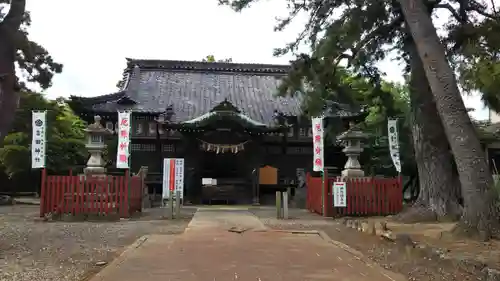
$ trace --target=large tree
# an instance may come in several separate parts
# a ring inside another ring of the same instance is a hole
[[[18,106],[19,100],[18,91],[26,87],[23,82],[37,82],[44,90],[50,86],[53,75],[62,71],[62,65],[55,62],[45,49],[40,45],[29,39],[27,30],[31,23],[30,15],[26,10],[26,0],[0,0],[0,144],[9,131],[14,118],[15,111]],[[16,76],[16,65],[21,69],[26,79],[23,81]]]
[[[397,1],[288,1],[291,15],[278,23],[277,30],[281,30],[300,12],[309,13],[309,20],[305,28],[296,41],[291,43],[285,48],[276,51],[276,55],[295,50],[300,42],[309,42],[314,52],[310,55],[300,55],[299,61],[306,57],[312,60],[326,60],[330,65],[329,71],[334,72],[339,62],[348,57],[349,65],[358,73],[372,77],[376,76],[377,70],[373,67],[374,63],[384,58],[388,50],[395,48],[402,52],[407,61],[413,82],[410,91],[414,115],[415,151],[417,156],[422,193],[416,206],[420,210],[427,209],[432,217],[445,217],[449,215],[456,217],[460,211],[458,207],[458,185],[453,175],[453,159],[449,151],[449,145],[441,125],[431,117],[438,117],[434,102],[430,93],[424,70],[421,66],[420,58],[410,51],[414,48],[414,43],[407,40],[407,28],[404,24],[404,17]],[[452,5],[443,1],[428,1],[425,12],[430,13],[438,9],[451,11],[458,30],[465,25],[470,14],[486,14],[485,7],[474,1],[459,2],[460,9],[455,11]],[[254,1],[248,0],[222,1],[239,11]],[[456,54],[465,40],[461,40],[455,36],[458,32],[450,33],[450,41],[455,43],[450,50]],[[299,73],[290,76],[299,82],[303,76]],[[427,118],[416,118],[422,114]]]
[[[464,199],[464,209],[461,222],[462,229],[471,232],[478,232],[482,238],[488,239],[499,231],[499,214],[496,204],[498,200],[493,188],[493,179],[475,129],[469,117],[458,87],[455,75],[446,58],[445,50],[438,36],[427,8],[421,0],[399,0],[404,15],[426,74],[440,116],[458,168]]]

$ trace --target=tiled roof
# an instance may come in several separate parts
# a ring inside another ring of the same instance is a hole
[[[128,59],[128,66],[125,72],[124,79],[121,83],[122,92],[115,94],[88,99],[84,99],[86,104],[92,103],[92,109],[96,111],[115,111],[129,108],[137,112],[144,112],[159,113],[164,112],[168,105],[172,105],[175,114],[172,121],[180,122],[192,119],[209,112],[212,108],[226,99],[239,109],[244,114],[252,119],[265,124],[273,123],[275,110],[289,116],[301,116],[302,97],[300,95],[281,97],[276,95],[281,78],[287,74],[291,67],[283,65],[278,65],[192,62],[188,61],[140,60]],[[136,103],[124,105],[116,102],[126,96]]]

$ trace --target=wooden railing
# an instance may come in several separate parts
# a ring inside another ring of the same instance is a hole
[[[311,177],[308,173],[307,178],[307,201],[306,206],[311,211],[326,216],[358,216],[385,215],[396,214],[402,210],[403,194],[401,178],[383,178],[375,177],[353,178],[346,180],[346,207],[333,207],[333,192],[332,187],[334,182],[342,180],[338,177],[329,178],[323,181],[321,177]]]
[[[47,175],[44,169],[42,172],[42,183],[40,209],[40,216],[43,217],[48,214],[70,214],[74,215],[85,214],[107,215],[112,214],[117,214],[121,217],[129,217],[135,212],[142,211],[142,191],[143,179],[139,176],[130,176],[127,170],[123,176],[99,176],[67,175]]]

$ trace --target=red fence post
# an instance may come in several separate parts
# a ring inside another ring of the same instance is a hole
[[[372,187],[370,178],[362,178],[364,190],[363,194],[364,200],[364,210],[363,214],[365,215],[369,215],[370,213],[370,205],[371,189]]]
[[[130,193],[129,195],[130,189],[130,184],[131,178],[129,170],[127,169],[125,172],[125,192],[124,196],[125,196],[124,202],[125,200],[126,211],[127,217],[130,217]],[[171,177],[171,182],[173,182],[174,178],[175,177]],[[175,165],[171,165],[171,170],[172,168]],[[171,173],[173,174],[176,172],[174,171]],[[173,161],[175,160],[170,160]]]
[[[106,216],[109,212],[109,178],[107,175],[104,179],[102,188],[101,193],[102,193],[104,206],[103,207],[103,211]]]
[[[52,191],[51,202],[51,212],[55,212],[56,210],[57,202],[58,184],[58,176],[53,176],[52,183],[52,188],[51,186]]]
[[[398,179],[398,193],[399,197],[398,202],[398,212],[401,212],[403,207],[403,181],[402,176],[399,176]]]
[[[84,203],[85,185],[85,177],[79,177],[78,182],[78,198],[77,213],[79,214],[83,212],[84,210]]]
[[[98,178],[96,189],[97,203],[97,211],[99,215],[102,215],[103,213],[104,208],[103,203],[103,183],[105,179],[106,178],[99,177],[101,178]]]
[[[329,192],[329,182],[328,171],[327,169],[323,169],[323,180],[322,185],[323,183],[322,193],[323,191],[322,198],[323,199],[322,206],[323,206],[322,210],[323,214],[321,214],[325,217],[329,216],[330,205],[329,202],[330,202],[329,197],[330,199]]]

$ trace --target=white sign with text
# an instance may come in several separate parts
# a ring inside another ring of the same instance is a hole
[[[46,115],[46,111],[38,112],[32,111],[32,135],[31,156],[32,168],[35,169],[45,168],[46,164]]]
[[[165,199],[169,198],[171,190],[175,194],[178,190],[180,193],[180,198],[183,198],[184,184],[184,158],[165,158],[163,165],[163,174],[162,197]]]
[[[347,186],[346,182],[334,182],[332,188],[333,199],[334,203],[334,207],[347,207],[347,199],[346,192]]]

